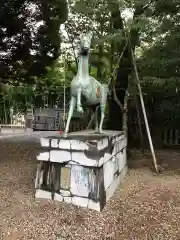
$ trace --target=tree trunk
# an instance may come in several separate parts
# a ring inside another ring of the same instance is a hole
[[[4,106],[3,104],[4,108],[4,114],[5,120],[5,124],[7,124],[7,117],[6,104],[6,100],[4,100]]]
[[[111,41],[111,45],[109,53],[110,55],[110,72],[112,73],[113,72],[114,58],[114,54],[115,50],[114,41]],[[110,29],[109,33],[110,32],[112,34],[113,25],[112,22],[113,24],[112,18],[113,20],[113,15],[111,14]]]
[[[123,129],[125,138],[128,140],[128,105],[129,95],[129,91],[127,87],[124,99],[124,105],[123,118],[122,116],[123,122]]]
[[[123,106],[124,104],[124,99],[126,90],[128,85],[129,71],[131,65],[128,48],[126,48],[122,58],[119,64],[119,66],[117,70],[117,77],[115,83],[115,88],[117,97]],[[114,100],[115,99],[111,99],[109,102],[109,111],[108,128],[114,130],[122,130],[122,113],[118,105]],[[120,29],[124,30],[123,29],[123,23],[119,10],[116,10],[116,11],[112,13],[112,18],[113,28],[117,30]],[[116,46],[117,50],[119,53],[121,52],[123,47],[126,43],[125,39],[123,44]]]
[[[132,59],[130,50],[131,48],[135,51],[135,46],[139,44],[139,33],[137,28],[132,28],[130,32],[129,41],[123,55],[119,63],[119,66],[117,70],[117,76],[115,84],[115,88],[117,97],[121,103],[123,105],[124,105],[124,101],[126,90],[128,86],[128,80],[133,68],[132,67]],[[112,99],[109,102],[109,114],[108,125],[108,129],[117,130],[122,130],[123,121],[122,118],[122,113],[119,108],[119,107],[116,102]],[[113,28],[117,30],[119,29],[123,30],[124,26],[123,25],[123,21],[119,10],[119,6],[117,5],[116,9],[118,9],[116,11],[112,12],[112,16]],[[138,5],[135,10],[134,17],[133,16],[134,22],[136,24],[138,20],[138,16],[142,14],[143,13],[145,9],[144,5]],[[122,50],[126,43],[126,39],[124,39],[123,47],[121,43],[117,48],[119,55],[122,51]]]
[[[104,45],[105,44],[101,43],[98,48],[98,53],[99,51],[98,58],[98,62],[97,75],[97,79],[101,81],[102,79],[102,63],[103,51]],[[101,18],[99,18],[100,26],[101,26],[100,28],[100,32],[101,36],[103,36],[104,26],[104,22],[102,22]]]
[[[102,76],[102,60],[103,50],[103,46],[102,43],[99,47],[99,52],[98,57],[99,55],[98,60],[97,76],[97,79],[100,80],[101,80]]]

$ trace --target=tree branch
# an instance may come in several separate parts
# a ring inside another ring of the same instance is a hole
[[[115,102],[117,103],[123,113],[124,109],[124,108],[122,104],[118,98],[116,94],[115,86],[113,86],[113,93]]]

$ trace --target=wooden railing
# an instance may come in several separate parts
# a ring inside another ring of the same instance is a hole
[[[17,130],[23,130],[23,128],[25,132],[26,130],[26,126],[24,125],[8,124],[0,124],[0,131],[1,133],[4,129],[4,131],[10,130],[14,132]]]
[[[25,128],[25,125],[21,125],[11,124],[0,124],[0,128]]]
[[[73,122],[73,120],[70,124],[69,132],[73,132],[80,131],[84,130],[87,126],[87,124],[83,122]]]
[[[164,132],[163,137],[163,141],[164,145],[169,146],[180,146],[180,130],[178,129],[165,129]]]

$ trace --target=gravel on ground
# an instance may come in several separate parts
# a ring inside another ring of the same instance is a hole
[[[178,170],[178,164],[180,153],[173,151],[162,151],[158,152],[159,160],[161,157],[162,173],[157,177],[147,166],[130,169],[124,181],[101,213],[91,210],[79,208],[75,206],[62,203],[43,200],[39,201],[34,199],[34,181],[37,165],[36,156],[39,150],[37,145],[11,143],[0,143],[0,240],[29,240],[27,239],[36,240],[97,240],[127,240],[134,239],[138,240],[155,239],[169,240],[180,239],[180,176]],[[147,152],[144,163],[152,160]],[[174,165],[174,169],[167,168]]]

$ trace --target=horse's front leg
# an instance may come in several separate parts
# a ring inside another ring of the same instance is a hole
[[[75,108],[76,103],[76,99],[73,95],[71,98],[69,111],[68,114],[68,118],[66,124],[65,132],[64,133],[64,137],[66,137],[69,130],[69,127],[72,116]]]
[[[77,95],[77,110],[79,113],[83,113],[84,112],[82,106],[81,101],[82,89],[80,88],[78,88]]]
[[[101,111],[101,117],[99,127],[98,131],[99,129],[99,133],[103,133],[102,128],[105,115],[105,111],[106,103],[101,103],[101,107],[100,105]]]
[[[101,116],[99,128],[99,133],[103,133],[102,128],[105,115],[106,102],[107,102],[108,89],[106,85],[104,85],[106,86],[102,85],[101,90],[101,99],[100,104]]]

